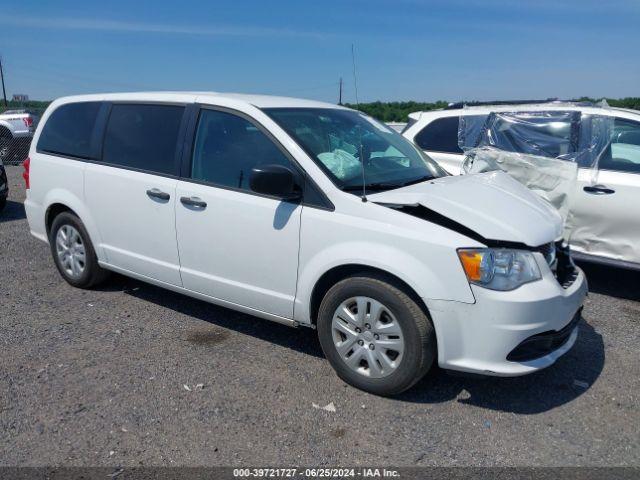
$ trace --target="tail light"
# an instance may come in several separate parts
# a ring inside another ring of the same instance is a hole
[[[28,127],[28,128],[33,126],[33,118],[31,117],[23,117],[22,119],[26,127]]]
[[[27,190],[28,189],[30,188],[30,159],[28,156],[24,161],[23,163],[24,171],[22,175],[25,182],[25,186]]]

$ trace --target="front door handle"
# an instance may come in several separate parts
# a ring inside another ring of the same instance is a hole
[[[161,200],[166,201],[170,199],[170,194],[167,193],[155,188],[151,189],[146,191],[146,192],[149,197],[154,198]]]
[[[203,201],[198,197],[193,196],[191,197],[181,197],[180,199],[181,203],[187,206],[190,206],[202,209],[206,208],[207,204],[207,203]]]
[[[587,193],[596,195],[600,195],[611,194],[615,193],[615,190],[614,190],[602,185],[594,185],[592,186],[586,186],[582,189]]]

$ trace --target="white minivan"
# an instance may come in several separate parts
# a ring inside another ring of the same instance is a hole
[[[582,303],[587,293],[586,280],[562,244],[560,215],[550,206],[504,173],[451,177],[397,132],[364,114],[340,106],[290,98],[209,93],[133,93],[67,97],[51,103],[37,129],[24,173],[27,188],[26,211],[32,235],[49,243],[57,269],[69,284],[86,289],[102,281],[110,270],[217,304],[289,325],[316,328],[325,355],[341,378],[358,388],[382,395],[394,395],[414,385],[436,361],[445,369],[505,376],[528,374],[552,364],[575,344]]]

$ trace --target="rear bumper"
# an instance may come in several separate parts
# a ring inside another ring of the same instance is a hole
[[[31,199],[29,191],[27,191],[27,196],[24,202],[25,212],[30,229],[31,234],[35,237],[45,242],[48,242],[45,224],[45,213],[42,207]]]
[[[566,289],[561,286],[551,272],[547,268],[542,279],[509,292],[500,292],[472,286],[476,300],[474,304],[434,300],[425,300],[435,326],[438,343],[438,361],[441,368],[499,376],[516,376],[531,373],[551,365],[571,348],[577,339],[581,307],[587,292],[587,283],[583,272],[579,270],[575,281]]]

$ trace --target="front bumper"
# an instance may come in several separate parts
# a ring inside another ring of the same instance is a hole
[[[12,137],[15,138],[32,138],[34,133],[34,130],[28,129],[22,129],[20,130],[16,130],[12,131]]]
[[[476,300],[475,304],[438,300],[425,300],[435,327],[438,344],[438,363],[442,368],[498,376],[516,376],[531,373],[551,365],[572,347],[577,338],[577,324],[584,299],[587,294],[587,283],[583,272],[577,268],[577,276],[570,286],[563,288],[550,270],[544,267],[543,279],[522,286],[515,290],[506,292],[488,290],[477,286],[471,286]],[[518,356],[518,346],[536,336],[546,338],[535,338],[537,351],[525,350],[525,354]],[[555,338],[556,343],[544,341]],[[539,264],[545,260],[540,256]]]

